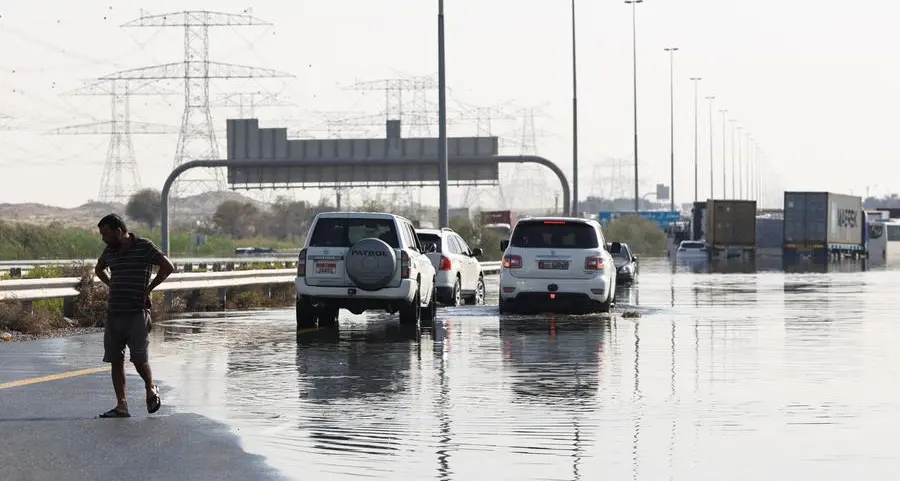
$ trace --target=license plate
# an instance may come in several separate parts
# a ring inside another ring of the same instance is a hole
[[[546,260],[544,261],[539,261],[539,269],[543,269],[564,270],[568,269],[569,265],[569,261],[553,260]]]
[[[316,262],[316,274],[325,274],[334,275],[336,272],[336,263],[326,263]]]

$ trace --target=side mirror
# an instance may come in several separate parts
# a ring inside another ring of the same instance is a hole
[[[483,256],[483,250],[480,248],[474,248],[471,253],[471,257],[473,257],[475,258]]]
[[[428,253],[432,253],[436,252],[436,244],[432,243],[429,243],[425,244],[425,252]]]
[[[617,242],[614,242],[610,244],[609,252],[612,254],[617,254],[621,253],[622,247],[621,243]]]
[[[633,262],[637,262],[638,260],[638,256],[633,256],[632,259]]]
[[[510,242],[508,241],[510,240],[501,240],[500,243],[500,249],[501,251],[505,251],[508,247]]]

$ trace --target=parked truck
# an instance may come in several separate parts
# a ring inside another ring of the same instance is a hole
[[[691,215],[691,240],[699,241],[704,239],[706,234],[707,218],[706,214],[707,210],[707,202],[703,201],[693,202],[693,205]]]
[[[756,201],[750,200],[715,200],[711,199],[706,202],[706,221],[705,238],[708,252],[714,256],[722,254],[731,257],[744,254],[753,254],[756,246]]]
[[[783,247],[785,259],[801,255],[809,255],[820,260],[826,260],[830,257],[847,255],[854,256],[865,255],[866,249],[865,242],[867,237],[864,232],[867,227],[861,197],[827,192],[784,192],[784,236]]]
[[[512,229],[515,225],[517,218],[516,213],[510,210],[502,210],[500,211],[485,211],[481,212],[481,224],[484,229],[489,229],[499,233],[504,238],[508,239],[511,234]]]

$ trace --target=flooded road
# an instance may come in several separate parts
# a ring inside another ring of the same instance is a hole
[[[436,326],[417,335],[401,330],[394,317],[342,315],[340,329],[296,333],[292,309],[209,319],[181,320],[154,329],[153,351],[155,375],[171,389],[165,401],[180,410],[209,416],[230,426],[250,453],[263,455],[271,465],[294,479],[536,480],[661,479],[721,480],[798,479],[816,480],[895,479],[900,463],[894,441],[900,427],[900,391],[891,387],[900,369],[898,272],[760,273],[709,274],[694,266],[681,266],[675,274],[665,260],[646,259],[635,287],[619,289],[619,310],[638,311],[642,316],[498,316],[495,279],[490,281],[488,305],[439,310]]]

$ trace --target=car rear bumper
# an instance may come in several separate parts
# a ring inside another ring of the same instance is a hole
[[[305,277],[296,277],[295,282],[295,288],[298,296],[304,296],[314,300],[327,300],[331,301],[348,300],[358,300],[411,302],[417,290],[417,285],[414,279],[404,279],[398,287],[387,287],[374,291],[368,291],[352,286],[311,286],[307,284]]]
[[[513,277],[507,273],[501,272],[500,281],[500,297],[505,306],[525,307],[532,309],[591,309],[607,301],[607,296],[612,294],[613,289],[610,285],[611,280],[601,276],[590,279],[579,280],[559,279],[534,279]]]

